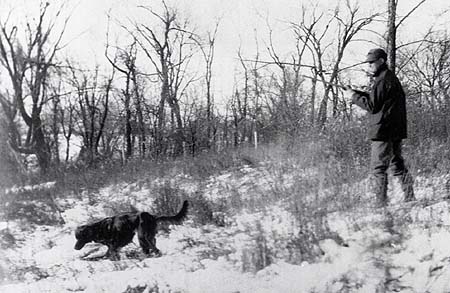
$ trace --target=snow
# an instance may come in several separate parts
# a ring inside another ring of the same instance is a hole
[[[54,181],[50,182],[46,182],[41,184],[22,186],[18,187],[19,186],[14,186],[11,188],[5,190],[5,192],[6,194],[15,193],[26,191],[30,192],[32,191],[49,189],[55,186],[56,182]]]
[[[172,226],[170,233],[160,233],[157,237],[157,245],[162,252],[162,257],[144,257],[136,240],[121,250],[121,260],[111,261],[106,259],[94,260],[83,258],[91,251],[89,258],[103,255],[106,249],[102,245],[90,243],[80,251],[73,250],[75,239],[73,235],[74,228],[93,219],[111,215],[118,209],[128,205],[152,212],[153,194],[157,188],[169,186],[182,192],[183,196],[194,196],[202,185],[185,174],[169,175],[165,178],[151,178],[131,183],[117,183],[101,189],[96,193],[68,196],[58,199],[58,204],[65,208],[61,214],[66,224],[58,226],[37,225],[24,230],[18,222],[0,222],[0,231],[12,233],[17,244],[2,249],[0,257],[0,272],[5,271],[9,275],[0,285],[0,292],[109,292],[262,292],[450,292],[450,286],[450,208],[448,200],[450,176],[418,177],[415,183],[416,195],[421,202],[429,200],[429,204],[405,206],[401,203],[401,191],[399,185],[391,184],[389,191],[391,201],[389,209],[377,210],[364,203],[370,201],[370,194],[363,193],[362,205],[349,210],[336,210],[327,214],[325,219],[331,237],[317,240],[317,258],[309,260],[293,255],[297,246],[291,246],[302,225],[284,200],[271,198],[275,184],[281,184],[288,188],[294,184],[294,178],[307,177],[316,170],[303,170],[294,176],[277,176],[264,165],[234,170],[208,179],[201,193],[205,199],[216,205],[237,196],[244,206],[238,211],[223,210],[224,226],[211,224],[199,225],[191,215],[183,225]],[[364,188],[366,181],[344,187],[351,191]],[[250,204],[257,199],[268,203],[264,208]],[[24,189],[51,188],[53,183]],[[319,196],[326,196],[334,191],[324,189]],[[19,188],[8,192],[17,192]]]

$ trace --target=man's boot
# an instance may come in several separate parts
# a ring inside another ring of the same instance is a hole
[[[414,186],[414,181],[412,176],[409,172],[405,172],[402,176],[398,176],[400,181],[402,190],[404,194],[404,201],[406,202],[415,201],[416,199],[414,193],[414,189],[413,184]]]
[[[376,198],[376,202],[375,207],[379,208],[387,206],[388,201],[387,200],[387,191],[388,183],[387,176],[385,175],[383,176],[373,176],[372,179],[372,186],[373,194],[374,192]]]
[[[405,196],[405,202],[412,201],[416,200],[416,197],[414,195],[414,180],[409,172],[406,172],[402,177],[402,189]]]

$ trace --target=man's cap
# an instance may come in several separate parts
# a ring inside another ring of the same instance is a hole
[[[383,58],[386,62],[387,58],[387,54],[383,49],[379,48],[375,48],[370,50],[367,55],[366,62],[373,62],[381,58]]]

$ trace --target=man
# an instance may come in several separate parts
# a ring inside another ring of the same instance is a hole
[[[367,55],[368,70],[372,77],[373,82],[370,92],[366,92],[350,89],[346,93],[352,96],[352,102],[368,112],[369,122],[368,136],[371,141],[371,157],[372,179],[371,185],[377,198],[378,206],[386,206],[387,202],[387,188],[388,184],[387,169],[390,168],[394,176],[399,179],[404,193],[404,201],[414,201],[413,180],[405,165],[402,155],[402,139],[407,138],[407,124],[405,100],[405,94],[401,85],[398,79],[392,71],[388,69],[386,64],[387,54],[383,49],[377,48],[369,51]]]

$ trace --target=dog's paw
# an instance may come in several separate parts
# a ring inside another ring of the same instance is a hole
[[[116,251],[114,252],[107,252],[104,257],[112,261],[116,261],[120,260],[120,256],[118,252]]]
[[[114,255],[116,256],[111,256],[110,255],[109,260],[114,261],[119,261],[120,260],[120,256],[118,255]]]
[[[153,257],[160,257],[162,256],[162,252],[161,254],[160,250],[153,250],[155,251],[151,251],[148,255],[148,256]]]
[[[126,258],[131,259],[137,259],[141,260],[145,258],[145,254],[142,253],[136,250],[129,250],[131,251],[126,251],[125,254]]]

